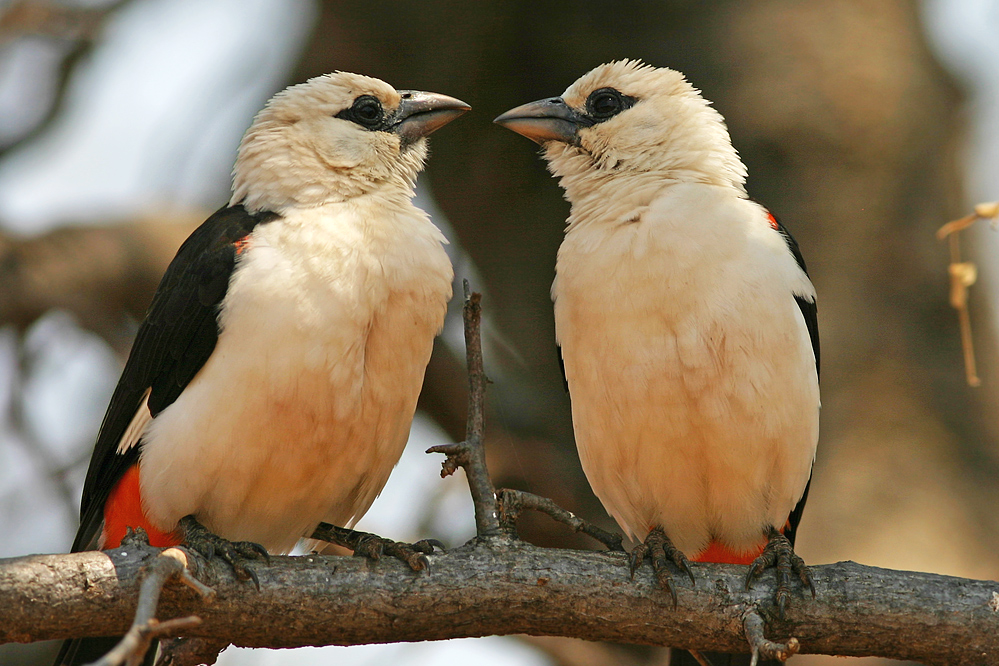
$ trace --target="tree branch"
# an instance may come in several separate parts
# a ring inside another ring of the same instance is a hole
[[[848,562],[813,567],[818,597],[792,597],[785,622],[777,622],[770,610],[771,585],[763,583],[744,593],[745,566],[693,564],[697,586],[677,585],[679,604],[677,611],[645,568],[631,582],[624,553],[544,549],[501,537],[472,542],[442,555],[432,555],[433,571],[414,573],[399,561],[327,556],[274,557],[271,566],[257,565],[261,591],[236,579],[224,563],[196,561],[200,578],[214,587],[218,597],[210,604],[177,582],[164,587],[157,613],[161,619],[197,614],[203,623],[184,632],[189,637],[222,638],[240,646],[271,647],[431,640],[497,634],[557,635],[596,640],[722,651],[747,651],[743,616],[757,608],[772,640],[796,636],[802,652],[856,656],[871,655],[943,665],[997,663],[999,659],[999,583],[874,568]],[[125,634],[132,622],[143,568],[160,550],[135,544],[112,551],[37,556],[0,560],[0,642],[44,640],[85,635]],[[267,622],[246,622],[249,616],[267,618]]]
[[[484,444],[484,404],[485,388],[488,380],[485,374],[481,343],[481,294],[470,292],[468,280],[463,280],[464,298],[463,313],[469,392],[468,412],[465,441],[453,444],[435,446],[428,449],[426,453],[442,453],[447,456],[442,465],[442,477],[452,474],[460,467],[465,469],[473,501],[477,535],[482,538],[500,535],[499,510],[495,488],[489,475],[486,464]]]
[[[853,656],[873,655],[944,665],[999,663],[999,583],[866,567],[851,562],[811,567],[818,595],[793,597],[785,621],[777,620],[767,579],[745,592],[745,566],[694,564],[695,584],[677,586],[677,608],[646,568],[631,579],[626,553],[543,549],[516,540],[512,524],[521,508],[536,508],[617,548],[616,535],[597,530],[543,498],[513,491],[504,492],[501,527],[496,495],[486,469],[483,448],[483,399],[486,382],[478,339],[479,299],[466,288],[465,317],[471,394],[466,442],[430,450],[447,454],[445,474],[464,466],[475,501],[478,537],[457,550],[431,556],[434,571],[415,572],[396,560],[330,556],[274,557],[269,564],[256,564],[260,590],[237,579],[228,564],[176,549],[216,594],[214,600],[204,597],[204,588],[170,584],[178,573],[182,583],[187,569],[158,549],[134,540],[113,551],[37,556],[0,560],[0,643],[129,633],[109,663],[143,653],[145,643],[164,627],[177,628],[175,617],[188,615],[184,639],[173,646],[191,653],[180,663],[200,663],[228,642],[253,648],[432,640],[489,635],[524,634],[667,646],[706,651],[753,652],[765,658],[784,659],[798,651]],[[246,622],[247,616],[266,617],[266,622]]]

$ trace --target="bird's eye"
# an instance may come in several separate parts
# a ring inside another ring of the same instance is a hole
[[[618,91],[612,88],[602,88],[591,93],[587,99],[586,105],[588,113],[596,120],[605,120],[619,113],[630,105],[626,104],[627,98]]]
[[[380,126],[384,119],[384,110],[379,100],[375,97],[371,95],[362,95],[355,100],[351,107],[338,113],[337,117],[352,121],[368,129],[375,129]]]

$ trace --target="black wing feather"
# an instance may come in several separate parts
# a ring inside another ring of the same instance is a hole
[[[74,552],[95,547],[103,518],[103,508],[110,492],[127,469],[137,461],[139,454],[137,445],[120,455],[117,448],[129,424],[140,407],[146,391],[150,390],[148,406],[153,417],[174,402],[211,355],[218,338],[218,310],[227,290],[237,256],[237,242],[246,237],[256,225],[278,218],[277,213],[249,213],[240,205],[221,208],[188,237],[167,269],[140,328],[101,427],[86,478],[81,505],[81,525],[73,545]]]
[[[817,315],[817,306],[815,300],[808,300],[795,294],[795,300],[804,318],[809,335],[815,358],[817,377],[820,373],[820,351]],[[808,494],[811,480],[811,475],[802,496],[788,518],[788,526],[784,533],[793,547],[795,542],[796,532],[801,519]],[[775,216],[777,227],[798,265],[807,276],[807,268],[799,247],[796,241]]]

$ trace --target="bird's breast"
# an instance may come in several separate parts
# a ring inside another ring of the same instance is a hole
[[[758,542],[763,524],[782,525],[807,483],[817,438],[818,384],[808,333],[779,263],[775,264],[747,238],[713,238],[710,227],[699,237],[696,224],[642,224],[570,230],[559,252],[554,296],[557,331],[570,390],[576,439],[583,466],[598,498],[628,532],[640,536],[660,524],[679,547],[692,557],[714,537],[738,549]]]
[[[286,551],[321,519],[344,524],[363,513],[381,489],[404,446],[435,335],[442,325],[450,292],[451,267],[439,243],[415,241],[380,244],[365,237],[365,229],[343,224],[326,229],[273,230],[253,234],[238,262],[219,315],[220,333],[215,352],[174,404],[159,414],[148,429],[143,446],[142,485],[151,518],[167,525],[192,512],[207,526],[226,538],[257,541],[278,552]]]

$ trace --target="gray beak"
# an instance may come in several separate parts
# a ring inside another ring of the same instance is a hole
[[[577,144],[579,128],[592,126],[593,122],[569,107],[561,97],[553,97],[522,105],[508,111],[498,117],[493,121],[542,145],[548,141],[559,141],[571,144]]]
[[[399,108],[396,113],[397,121],[392,130],[400,136],[404,143],[411,143],[430,134],[470,110],[469,105],[455,98],[440,94],[417,91],[398,91],[402,97]]]

